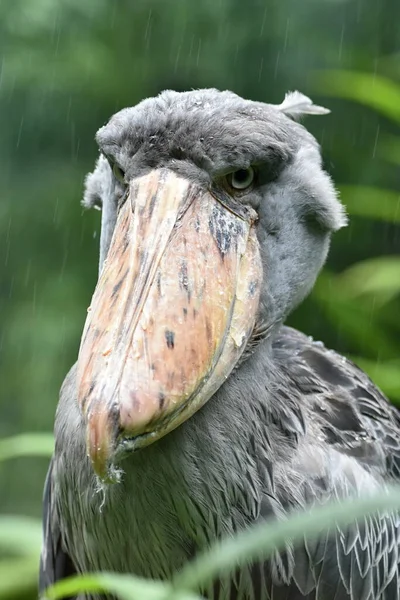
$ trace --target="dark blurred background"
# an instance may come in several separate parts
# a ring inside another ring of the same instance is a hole
[[[178,91],[202,87],[227,88],[252,99],[280,104],[287,90],[297,89],[333,111],[328,117],[309,118],[305,123],[321,143],[326,167],[335,180],[350,214],[350,226],[335,235],[329,260],[311,297],[291,316],[290,323],[352,358],[373,377],[393,402],[400,402],[400,7],[398,0],[184,0],[14,0],[0,5],[0,439],[24,432],[51,432],[60,383],[76,358],[87,307],[96,282],[100,220],[98,211],[84,212],[80,205],[83,181],[98,155],[93,135],[114,112],[170,87]],[[42,489],[48,460],[41,457],[11,459],[0,463],[0,514],[40,517]],[[0,596],[2,575],[11,563],[0,563]],[[14,595],[23,594],[17,584]]]

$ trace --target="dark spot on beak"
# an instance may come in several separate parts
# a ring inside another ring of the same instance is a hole
[[[120,412],[118,407],[114,405],[113,405],[110,412],[110,420],[113,426],[114,431],[114,435],[118,431],[120,427],[119,423],[120,419]]]
[[[206,334],[209,345],[211,345],[212,341],[212,328],[210,323],[208,319],[206,321]]]
[[[185,318],[186,319],[188,311],[187,308],[183,308],[183,314]]]
[[[236,248],[238,235],[239,236],[243,234],[243,225],[236,220],[232,220],[231,214],[223,205],[216,204],[213,209],[209,219],[209,229],[214,238],[214,239],[223,260],[226,253]]]
[[[123,240],[123,247],[122,251],[125,252],[129,244],[129,237],[128,233],[125,233]]]
[[[82,405],[82,410],[85,410],[89,397],[93,392],[96,385],[96,381],[92,381],[89,388],[88,393],[83,399],[82,402],[81,407]]]
[[[157,198],[157,193],[154,193],[150,201],[148,214],[149,218],[151,217],[153,212],[154,208]]]
[[[174,343],[175,333],[169,330],[166,330],[165,332],[165,336],[167,344],[167,347],[170,349],[174,349]]]
[[[254,297],[255,291],[256,293],[257,286],[257,282],[252,281],[249,285],[249,293],[250,297]]]
[[[129,394],[132,405],[133,410],[140,410],[140,402],[137,397],[137,395],[135,391],[131,391],[130,394]],[[131,418],[131,413],[132,412],[128,411],[128,418]]]
[[[165,394],[162,392],[160,392],[159,395],[159,406],[160,412],[163,409],[165,401]]]
[[[86,330],[83,336],[82,341],[83,343],[89,335],[89,334],[94,336],[93,337],[95,340],[97,336],[95,332],[92,332],[92,328],[89,326]]]
[[[110,297],[114,298],[117,293],[121,287],[121,286],[123,282],[123,278],[121,278],[119,282],[113,287],[112,296]]]
[[[188,273],[187,264],[186,260],[182,260],[180,264],[179,273],[178,275],[179,279],[179,284],[181,288],[185,291],[188,297],[188,301],[190,302],[191,296],[191,291],[189,285]]]
[[[222,232],[220,229],[217,229],[216,234],[216,239],[218,247],[221,252],[223,259],[224,257],[225,251],[225,247],[228,247],[228,244],[223,242],[225,242]],[[229,239],[225,240],[228,241],[228,240]]]

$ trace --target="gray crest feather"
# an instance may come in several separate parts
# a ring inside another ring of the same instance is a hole
[[[296,120],[307,114],[322,115],[330,113],[329,109],[313,104],[312,99],[297,91],[296,91],[286,93],[284,101],[275,107],[289,117]]]

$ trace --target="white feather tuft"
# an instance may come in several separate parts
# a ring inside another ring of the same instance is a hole
[[[330,109],[315,105],[310,98],[297,91],[295,91],[286,93],[284,101],[279,105],[276,106],[276,108],[292,119],[298,119],[307,114],[322,115],[330,113]]]

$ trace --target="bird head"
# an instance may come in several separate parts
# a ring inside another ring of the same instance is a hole
[[[321,114],[328,112],[295,91],[279,106],[245,100],[230,92],[202,90],[183,93],[168,91],[115,114],[95,136],[101,153],[94,171],[87,176],[84,204],[102,209],[99,277],[86,320],[78,360],[78,401],[86,424],[88,453],[98,477],[106,481],[112,479],[112,466],[120,455],[152,444],[187,420],[211,398],[247,353],[264,339],[310,291],[327,254],[331,233],[344,225],[345,217],[328,174],[323,171],[318,143],[295,119],[305,113]]]

